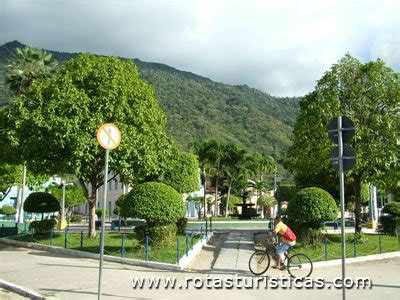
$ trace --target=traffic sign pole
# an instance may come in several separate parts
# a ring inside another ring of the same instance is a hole
[[[341,213],[341,233],[342,241],[341,239],[342,261],[342,283],[344,282],[345,276],[345,258],[346,254],[345,235],[345,218],[344,214],[345,212],[344,205],[345,207],[344,198],[344,181],[343,158],[343,151],[342,128],[342,118],[340,115],[338,118],[338,136],[339,158],[339,169],[340,191]],[[345,300],[345,288],[342,284],[342,299]]]
[[[101,300],[102,290],[102,276],[104,248],[105,232],[105,221],[107,198],[108,169],[109,155],[109,151],[114,149],[118,147],[120,143],[121,139],[121,132],[114,124],[110,123],[104,123],[97,131],[97,140],[101,147],[105,148],[105,161],[104,184],[104,195],[102,209],[101,225],[100,248],[99,274],[98,289],[98,299]]]
[[[105,155],[105,163],[104,184],[104,195],[102,208],[103,210],[101,220],[101,226],[100,247],[100,253],[99,272],[98,293],[98,300],[102,299],[101,298],[102,292],[101,287],[102,289],[102,274],[104,247],[104,243],[105,219],[106,209],[107,193],[108,171],[109,150],[107,149],[106,148]]]

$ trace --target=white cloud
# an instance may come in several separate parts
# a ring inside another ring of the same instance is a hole
[[[214,0],[200,1],[87,1],[83,2],[51,1],[7,1],[0,2],[0,44],[15,39],[41,47],[57,50],[90,52],[139,58],[143,60],[160,62],[209,77],[214,80],[235,84],[247,84],[275,95],[285,96],[300,95],[311,91],[323,72],[348,52],[364,61],[381,57],[393,68],[400,69],[399,36],[400,20],[398,16],[400,1],[223,1]]]

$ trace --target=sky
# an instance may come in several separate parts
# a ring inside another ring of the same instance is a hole
[[[400,1],[369,0],[359,1],[301,0],[297,1],[213,0],[95,0],[66,1],[42,0],[0,0],[0,44],[15,40],[40,48],[68,52],[88,52],[105,55],[114,55],[167,64],[176,68],[207,77],[215,81],[238,85],[246,84],[275,96],[301,96],[313,90],[318,79],[347,52],[364,62],[381,58],[395,71],[400,72]]]

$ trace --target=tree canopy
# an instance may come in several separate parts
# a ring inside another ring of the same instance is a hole
[[[138,77],[138,72],[132,61],[123,61],[115,57],[99,57],[88,54],[83,54],[64,64],[54,77],[34,82],[21,97],[17,98],[7,110],[7,117],[12,126],[8,132],[8,137],[13,146],[36,169],[45,170],[50,173],[67,173],[76,175],[84,189],[85,195],[89,202],[90,216],[90,237],[95,236],[94,225],[95,192],[103,183],[104,151],[96,142],[96,131],[103,122],[114,122],[122,132],[122,140],[119,147],[111,152],[109,169],[115,176],[119,175],[125,182],[136,182],[148,176],[161,173],[168,165],[168,161],[176,151],[176,147],[165,131],[166,117],[155,98],[153,88]],[[92,186],[92,194],[87,187],[87,182]]]
[[[310,182],[319,181],[318,187],[325,184],[338,186],[336,174],[329,164],[330,153],[334,145],[328,138],[327,131],[327,125],[334,117],[341,115],[349,117],[355,124],[355,135],[350,144],[355,150],[357,158],[355,167],[347,173],[347,177],[353,186],[355,198],[356,229],[358,233],[361,229],[361,182],[370,182],[380,186],[389,186],[398,181],[399,166],[398,161],[398,133],[400,129],[400,124],[398,120],[400,97],[400,81],[399,76],[386,66],[382,60],[373,61],[363,64],[352,56],[347,55],[323,75],[313,92],[303,98],[300,103],[301,111],[294,128],[293,143],[288,152],[288,159],[286,163],[290,170],[295,172],[297,181],[301,178],[308,178]]]
[[[176,156],[173,159],[163,176],[163,183],[171,186],[180,193],[186,193],[195,191],[199,190],[200,186],[199,177],[199,163],[195,155],[191,153],[185,152],[178,152]]]

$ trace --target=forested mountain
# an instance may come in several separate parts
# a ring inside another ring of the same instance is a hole
[[[289,143],[289,137],[299,109],[297,98],[282,98],[274,97],[245,85],[235,86],[215,82],[207,78],[188,72],[181,71],[163,64],[143,62],[138,59],[133,59],[139,70],[140,76],[154,86],[160,104],[168,115],[168,131],[185,150],[190,143],[196,140],[210,138],[227,142],[232,142],[250,151],[257,151],[269,154],[278,159],[283,157]],[[5,66],[8,60],[14,57],[15,48],[26,46],[15,41],[0,46],[0,106],[6,106],[11,100],[10,95],[4,82]],[[77,53],[67,53],[45,50],[52,53],[54,58],[61,63],[79,54]]]

